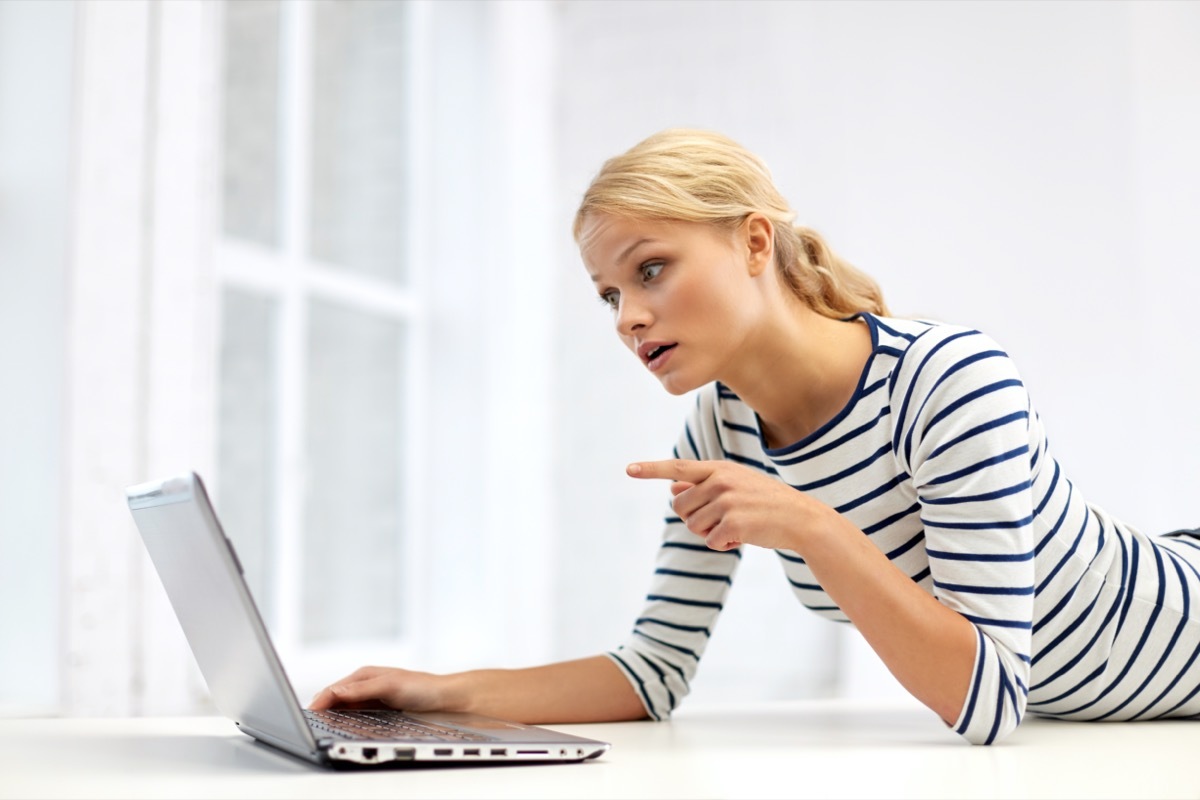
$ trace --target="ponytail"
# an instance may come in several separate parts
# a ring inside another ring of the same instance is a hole
[[[776,265],[783,280],[793,293],[815,311],[827,317],[840,318],[864,311],[883,316],[890,315],[880,287],[871,277],[835,254],[820,234],[813,230],[802,226],[781,225],[776,228],[775,239]]]

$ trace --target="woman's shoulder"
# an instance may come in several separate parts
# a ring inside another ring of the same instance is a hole
[[[926,317],[889,317],[871,316],[870,320],[877,328],[878,341],[882,346],[892,348],[910,370],[931,359],[942,362],[955,361],[965,356],[981,353],[1008,356],[993,338],[979,329],[959,324]]]
[[[941,399],[930,407],[961,400],[976,393],[990,391],[989,387],[1012,386],[1018,391],[1023,391],[1023,382],[1015,364],[1006,351],[989,335],[975,328],[937,320],[908,318],[877,318],[881,337],[892,337],[892,361],[888,367],[887,384],[889,403],[895,407],[906,407],[920,397],[922,402],[935,396]]]

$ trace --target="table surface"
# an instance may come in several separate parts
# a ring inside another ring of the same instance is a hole
[[[1179,721],[1138,723],[1068,723],[1031,718],[1002,743],[987,747],[967,745],[926,710],[914,704],[821,700],[755,705],[681,708],[671,721],[549,726],[610,742],[614,747],[599,759],[578,764],[461,766],[350,772],[329,770],[286,756],[247,737],[222,717],[0,719],[0,798],[369,798],[373,797],[600,798],[1200,798],[1200,723]]]

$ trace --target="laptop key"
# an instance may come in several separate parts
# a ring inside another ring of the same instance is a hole
[[[322,712],[306,710],[305,715],[312,726],[344,737],[373,739],[396,739],[438,741],[491,741],[494,737],[487,737],[463,731],[419,722],[403,716],[400,712],[367,712],[330,710]]]

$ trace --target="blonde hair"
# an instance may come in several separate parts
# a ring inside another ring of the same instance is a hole
[[[833,253],[818,232],[794,224],[795,214],[776,188],[764,162],[727,137],[703,130],[667,129],[651,136],[624,153],[606,161],[588,188],[574,219],[573,233],[578,244],[586,217],[599,213],[638,219],[708,223],[733,231],[752,213],[762,213],[774,223],[775,265],[786,286],[808,306],[824,316],[838,318],[865,311],[885,316],[889,314],[879,286],[873,279]]]

